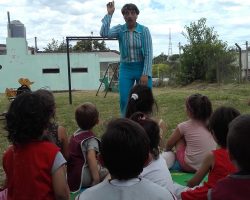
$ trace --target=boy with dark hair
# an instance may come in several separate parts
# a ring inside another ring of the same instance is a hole
[[[99,113],[96,107],[91,103],[85,103],[79,106],[78,106],[75,112],[75,118],[79,128],[75,133],[71,136],[69,144],[69,156],[67,168],[68,182],[71,191],[74,192],[81,190],[82,187],[89,187],[99,183],[109,172],[99,164],[96,158],[99,152],[99,148],[100,142],[91,129],[99,122]]]
[[[149,140],[143,128],[139,124],[128,119],[123,118],[114,120],[109,123],[105,132],[102,137],[101,154],[104,164],[108,169],[111,176],[111,180],[106,180],[99,184],[83,192],[79,197],[80,200],[97,200],[101,199],[116,200],[150,200],[154,199],[163,200],[169,200],[174,198],[169,191],[159,186],[154,183],[142,178],[137,178],[142,171],[144,166],[148,159],[149,151]]]
[[[249,134],[250,126],[250,114],[246,114],[237,117],[231,122],[229,126],[229,130],[227,140],[230,157],[233,162],[238,166],[239,170],[238,172],[220,180],[208,193],[208,199],[218,200],[221,199],[233,200],[238,199],[245,200],[249,199],[250,193],[250,148],[249,144],[250,140],[250,132]]]

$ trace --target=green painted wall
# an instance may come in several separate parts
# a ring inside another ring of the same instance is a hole
[[[44,87],[47,87],[51,90],[68,90],[68,74],[67,57],[66,53],[42,53],[32,54],[28,51],[26,39],[22,38],[6,38],[7,51],[7,55],[0,55],[0,64],[2,67],[0,70],[0,93],[4,92],[6,88],[16,88],[20,86],[18,82],[18,78],[27,78],[35,83],[30,87],[34,90]],[[100,52],[89,52],[87,53],[74,53],[70,54],[70,58],[71,68],[87,68],[87,72],[75,73],[71,72],[71,86],[72,90],[97,90],[99,86],[100,72],[100,67],[101,63],[106,65],[110,62],[119,62],[119,55],[112,52],[98,53]],[[59,69],[61,73],[43,73],[43,69],[51,69],[53,68]]]

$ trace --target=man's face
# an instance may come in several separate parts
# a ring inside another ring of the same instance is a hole
[[[123,12],[124,19],[127,24],[129,28],[133,28],[135,26],[137,18],[137,14],[136,14],[135,10],[125,10],[124,14]]]

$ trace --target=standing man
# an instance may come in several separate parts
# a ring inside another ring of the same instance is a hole
[[[111,19],[113,14],[115,10],[114,1],[107,3],[107,13],[102,20],[102,26],[99,34],[103,37],[113,38],[117,38],[119,42],[120,55],[119,78],[120,107],[121,112],[123,117],[125,115],[126,107],[127,102],[129,93],[135,82],[139,84],[147,85],[152,89],[152,42],[151,35],[148,28],[136,22],[137,18],[139,14],[139,10],[135,4],[125,4],[121,10],[123,16],[126,23],[122,25],[117,25],[111,28],[110,29]]]

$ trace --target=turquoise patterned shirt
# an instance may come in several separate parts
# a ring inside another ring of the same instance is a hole
[[[112,38],[117,38],[119,42],[120,56],[120,62],[126,63],[129,62],[142,62],[144,63],[143,70],[143,75],[151,76],[152,78],[152,56],[153,58],[152,42],[151,35],[148,28],[144,26],[137,23],[135,30],[132,32],[129,31],[126,24],[122,25],[117,25],[111,28],[110,29],[111,20],[112,16],[107,14],[102,20],[102,26],[100,31],[100,35],[103,37]]]

